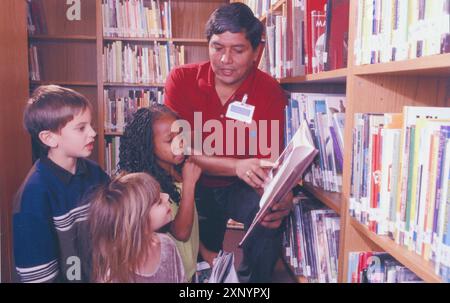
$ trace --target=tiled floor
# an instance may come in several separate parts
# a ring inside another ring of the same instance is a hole
[[[235,264],[236,268],[240,263],[242,258],[242,250],[238,246],[239,241],[240,241],[245,233],[241,230],[236,230],[228,229],[225,236],[224,245],[224,249],[227,251],[233,251],[235,256]],[[295,283],[295,281],[286,268],[281,259],[277,263],[274,272],[273,276],[272,283]]]

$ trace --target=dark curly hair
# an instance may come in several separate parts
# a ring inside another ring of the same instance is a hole
[[[120,140],[120,144],[119,161],[118,166],[120,171],[124,171],[129,173],[142,172],[150,173],[160,184],[162,192],[169,194],[171,198],[175,203],[179,204],[180,200],[180,194],[174,183],[174,179],[162,168],[158,164],[154,151],[153,132],[153,126],[154,122],[164,116],[169,115],[177,119],[177,115],[166,106],[155,103],[148,108],[141,108],[134,114],[132,119],[125,128],[124,133]],[[181,168],[177,165],[176,170],[181,172]]]

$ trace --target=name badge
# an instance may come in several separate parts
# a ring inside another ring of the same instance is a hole
[[[226,117],[250,124],[252,121],[255,106],[247,104],[246,105],[247,95],[244,95],[242,102],[236,101],[233,102],[229,104],[226,114]]]

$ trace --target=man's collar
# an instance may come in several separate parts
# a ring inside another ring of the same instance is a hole
[[[203,66],[206,70],[202,72],[200,71],[198,75],[198,82],[200,88],[206,91],[215,90],[215,74],[212,69],[211,63],[209,62]],[[246,78],[235,92],[234,95],[235,98],[241,98],[245,94],[250,94],[250,89],[254,89],[253,84],[254,80],[256,76],[257,67],[255,64]]]
[[[43,163],[48,166],[53,173],[66,185],[70,183],[72,179],[75,175],[81,175],[87,173],[87,169],[86,162],[82,159],[78,159],[77,161],[75,174],[73,174],[55,163],[47,157],[42,157],[41,159],[42,163]]]

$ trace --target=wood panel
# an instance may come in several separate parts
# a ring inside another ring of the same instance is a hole
[[[97,82],[96,67],[96,47],[95,43],[85,43],[77,42],[69,43],[47,42],[41,42],[36,44],[38,49],[38,54],[41,76],[41,80],[46,81],[50,81],[54,80],[61,81]]]
[[[81,20],[77,20],[71,21],[66,18],[66,11],[71,6],[66,4],[67,1],[57,0],[41,0],[43,9],[44,19],[47,26],[47,35],[81,35],[96,36],[96,5],[95,0],[84,0],[80,1],[81,5]]]
[[[414,106],[445,106],[446,102],[446,91],[450,78],[414,76],[410,77],[382,76],[357,76],[355,81],[354,109],[354,113],[363,112],[372,112],[376,113],[393,112],[402,112],[403,106],[407,105]]]
[[[26,13],[25,1],[9,0],[2,0],[0,6],[0,41],[7,41],[7,43],[0,43],[0,136],[1,143],[0,154],[3,163],[0,172],[0,195],[1,269],[1,282],[10,282],[13,265],[11,261],[12,255],[12,203],[13,197],[31,165],[31,153],[30,140],[22,125],[22,114],[28,95],[28,79]]]
[[[175,0],[171,0],[172,16],[172,34],[174,38],[205,38],[205,27],[211,13],[219,6],[228,2],[223,0],[195,0],[191,1]]]
[[[208,46],[192,45],[185,45],[185,59],[186,63],[195,63],[209,60],[208,50]]]

